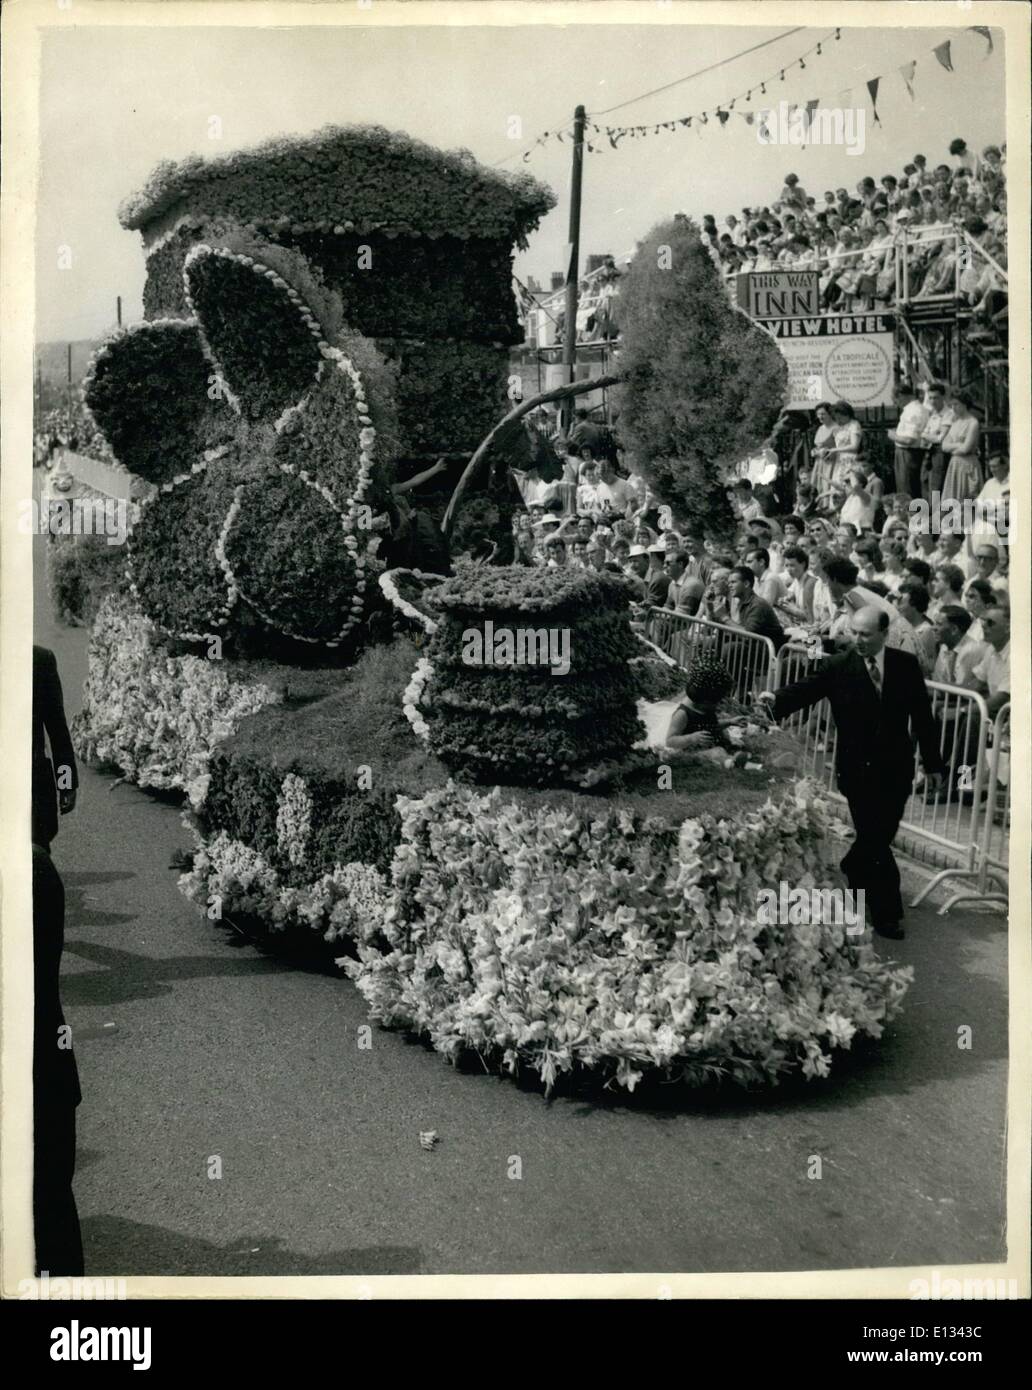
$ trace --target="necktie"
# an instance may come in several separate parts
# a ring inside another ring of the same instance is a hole
[[[882,691],[882,682],[875,656],[868,656],[867,661],[868,669],[877,694],[880,698]]]

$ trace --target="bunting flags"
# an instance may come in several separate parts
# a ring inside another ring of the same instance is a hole
[[[866,85],[871,98],[872,108],[872,113],[876,124],[881,124],[877,111],[876,105],[877,97],[880,81],[880,77],[875,77],[867,82]]]
[[[988,26],[977,25],[975,26],[969,26],[972,31],[979,34],[986,39],[988,47],[984,57],[988,58],[994,50],[994,46],[991,31]]]
[[[790,63],[778,68],[765,79],[752,82],[746,91],[737,93],[709,110],[694,113],[665,121],[633,126],[601,126],[589,119],[587,126],[594,136],[605,137],[609,149],[617,150],[622,139],[629,137],[633,140],[691,128],[694,122],[696,133],[700,136],[712,117],[719,128],[726,129],[739,101],[752,102],[755,95],[759,102],[759,110],[737,110],[745,124],[751,127],[766,109],[767,83],[777,82],[776,92],[790,71],[807,69],[806,57],[819,57],[832,39],[841,39],[841,29],[836,29]],[[820,107],[821,98],[810,98],[802,107],[797,103],[781,103],[782,110],[786,109],[789,123],[795,113],[805,111],[805,141],[811,137],[814,114]],[[896,68],[911,101],[915,100],[915,76],[918,60],[911,59]],[[558,131],[543,133],[522,156],[525,163],[535,149],[554,139],[564,144],[568,136],[572,140],[572,129],[568,127]],[[940,66],[949,73],[953,74],[952,41],[948,39],[931,50]],[[880,75],[866,80],[874,123],[882,124],[877,108],[882,79]],[[992,33],[988,25],[967,26],[967,31],[977,34],[987,42],[983,58],[987,58],[995,51]],[[854,89],[850,88],[838,93],[837,103],[840,110],[849,110],[854,104]],[[590,153],[605,153],[605,145],[601,139],[593,143],[585,140]]]
[[[951,55],[951,41],[947,40],[933,49],[933,51],[937,60],[945,70],[952,73],[954,70],[952,66]]]

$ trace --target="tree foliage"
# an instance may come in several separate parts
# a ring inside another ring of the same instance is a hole
[[[732,304],[697,226],[685,217],[656,225],[637,251],[621,292],[622,348],[619,361],[624,381],[619,393],[619,431],[631,460],[663,501],[679,516],[704,519],[715,532],[729,529],[732,519],[722,479],[728,468],[755,451],[772,430],[784,403],[788,369],[775,343]]]

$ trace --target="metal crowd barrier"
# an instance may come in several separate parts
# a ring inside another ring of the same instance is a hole
[[[965,902],[993,902],[1008,905],[1008,855],[1011,807],[1010,726],[1010,703],[998,711],[988,738],[988,766],[983,789],[975,802],[981,821],[981,834],[977,842],[972,841],[973,861],[968,867],[948,868],[935,875],[914,901],[918,904],[939,884],[949,879],[972,879],[970,889],[954,894],[938,911],[942,916],[955,905]]]
[[[701,618],[653,606],[648,612],[646,620],[646,637],[685,669],[696,655],[712,656],[722,661],[734,676],[736,697],[744,704],[762,691],[773,689],[776,655],[771,639]]]
[[[961,900],[1005,901],[1010,809],[1009,762],[1009,704],[1000,711],[995,722],[990,720],[984,699],[973,690],[927,681],[933,714],[940,732],[940,752],[947,771],[944,788],[933,795],[925,791],[920,765],[899,827],[939,846],[956,863],[936,874],[914,900],[915,907],[939,884],[949,878],[976,879],[977,891],[956,896],[940,910],[940,915]],[[799,773],[813,778],[838,798],[835,770],[836,733],[826,700],[791,716],[782,725],[798,739],[803,750]],[[821,658],[799,643],[789,643],[777,654],[773,690],[805,677],[815,669]],[[987,892],[989,879],[999,886],[1000,892]]]

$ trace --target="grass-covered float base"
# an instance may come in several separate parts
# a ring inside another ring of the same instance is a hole
[[[195,818],[195,858],[180,887],[209,914],[263,923],[268,939],[321,938],[366,999],[374,1020],[422,1036],[454,1062],[475,1051],[487,1067],[538,1073],[548,1090],[561,1074],[585,1070],[632,1090],[639,1080],[773,1082],[785,1075],[827,1076],[833,1055],[859,1036],[877,1037],[900,1006],[911,972],[879,960],[865,940],[834,926],[763,925],[757,921],[760,889],[833,882],[838,854],[836,813],[813,787],[685,756],[630,773],[600,795],[570,790],[474,787],[458,783],[410,728],[411,676],[421,652],[404,638],[367,651],[352,670],[336,673],[340,688],[300,709],[271,703],[247,719],[210,753],[206,797]]]

